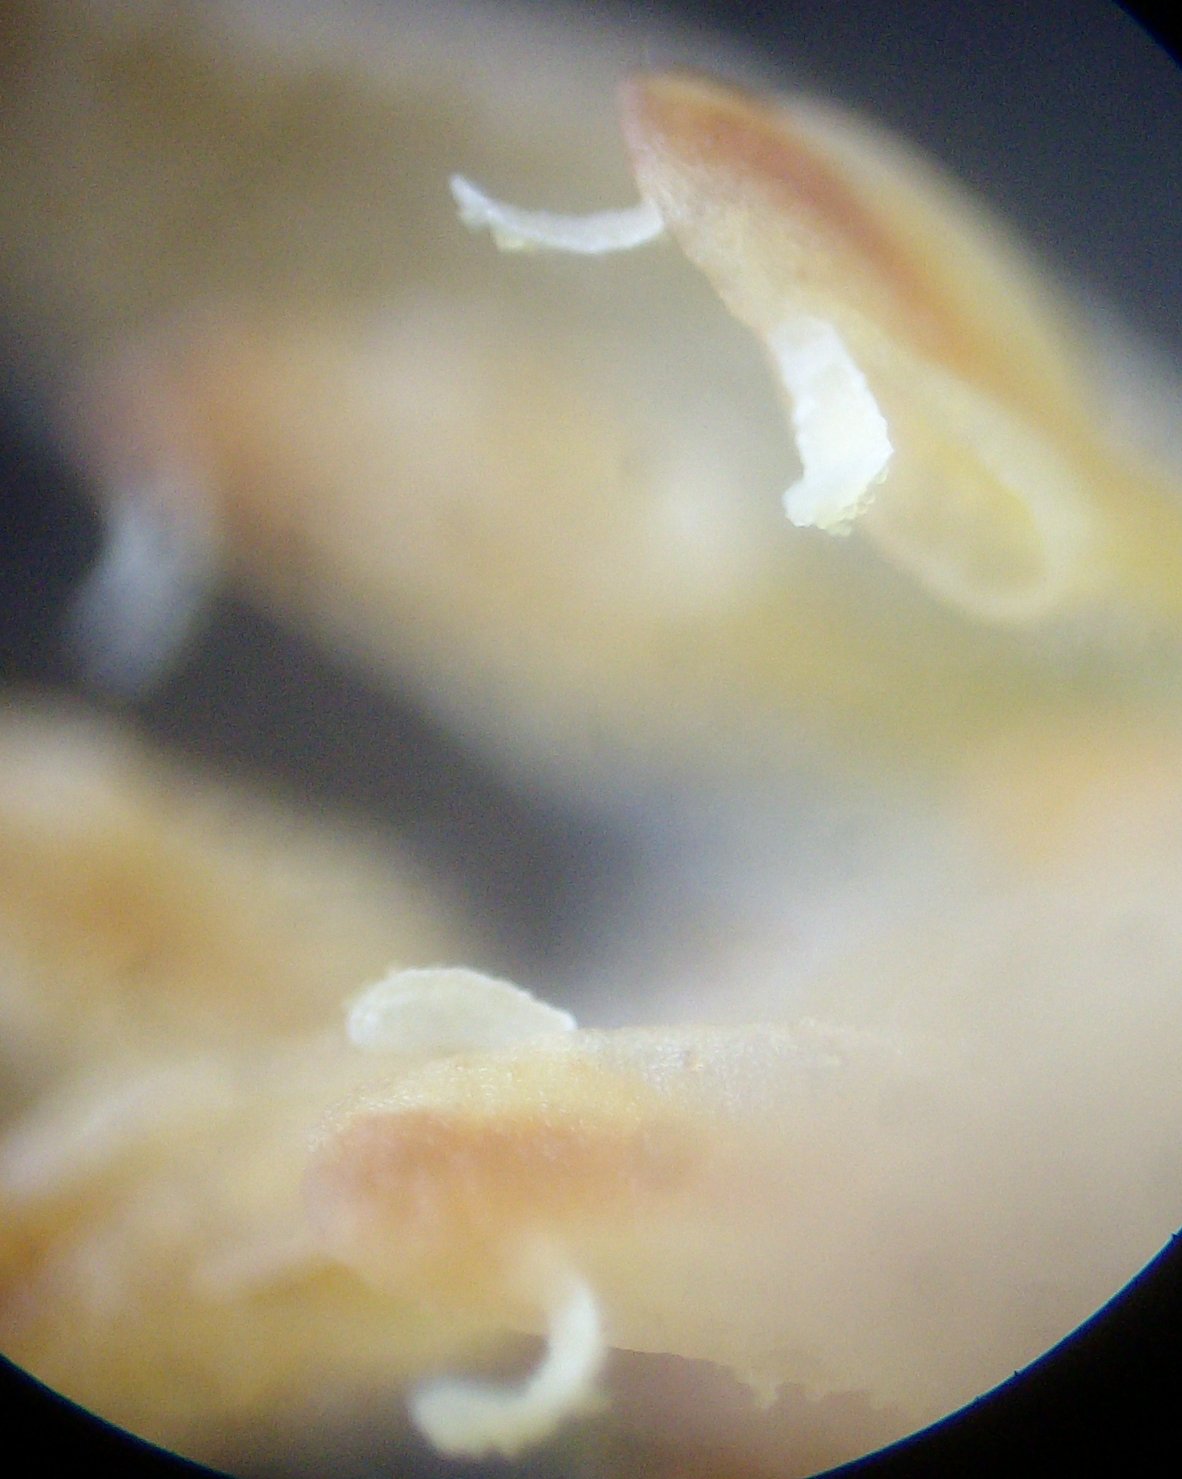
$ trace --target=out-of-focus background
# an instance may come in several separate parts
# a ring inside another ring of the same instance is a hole
[[[68,641],[71,601],[98,557],[103,535],[85,477],[51,424],[56,369],[12,327],[0,292],[4,496],[0,530],[0,681],[64,688],[133,717],[146,733],[181,751],[203,754],[248,776],[261,771],[297,795],[380,819],[462,872],[473,903],[505,921],[503,970],[565,977],[587,945],[580,921],[630,887],[634,842],[584,811],[572,814],[498,774],[406,695],[391,692],[233,593],[216,589],[162,680],[129,697],[86,679],[84,655]],[[1129,13],[1106,0],[1050,0],[1030,16],[992,5],[858,1],[841,5],[685,0],[631,4],[595,7],[622,34],[638,66],[667,55],[670,25],[702,31],[691,54],[708,56],[711,32],[739,45],[783,84],[848,104],[921,146],[1012,223],[1093,309],[1102,333],[1109,322],[1138,343],[1139,364],[1115,355],[1111,393],[1147,433],[1176,449],[1182,421],[1173,385],[1154,374],[1154,362],[1182,363],[1182,262],[1174,248],[1182,221],[1182,192],[1174,165],[1182,132],[1182,92],[1174,60]],[[554,6],[514,5],[513,16],[553,18]]]
[[[455,873],[474,908],[497,922],[497,969],[526,978],[571,979],[585,959],[594,922],[628,894],[643,864],[633,836],[602,818],[506,779],[406,696],[388,690],[234,593],[216,592],[175,663],[159,684],[129,698],[88,680],[65,636],[65,613],[100,551],[101,531],[82,472],[52,424],[47,370],[8,314],[0,281],[0,701],[30,685],[82,695],[95,708],[116,710],[177,755],[200,755],[247,781],[261,776],[302,802],[379,822]],[[1123,10],[1103,0],[1045,0],[1033,7],[940,3],[685,0],[663,6],[619,3],[596,8],[631,35],[641,66],[655,37],[674,19],[737,37],[785,80],[856,106],[923,146],[1020,226],[1028,239],[1104,313],[1112,312],[1145,339],[1146,353],[1182,361],[1182,76],[1170,55]],[[1133,1473],[1150,1440],[1175,1425],[1182,1288],[1177,1268],[1167,1263],[1089,1336],[943,1434],[872,1462],[866,1474],[1011,1472],[1036,1459],[1043,1473],[1067,1472],[1076,1443],[1121,1458]],[[160,1464],[38,1396],[14,1377],[0,1398],[19,1419],[6,1443],[28,1436],[46,1473],[69,1461]],[[1136,386],[1113,385],[1156,426],[1169,423],[1171,404],[1152,409]],[[469,1472],[422,1455],[423,1474]],[[20,44],[0,27],[0,46]]]

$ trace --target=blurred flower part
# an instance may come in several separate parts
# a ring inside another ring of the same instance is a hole
[[[218,1463],[326,1468],[324,1429],[507,1453],[557,1432],[607,1474],[692,1460],[698,1473],[797,1475],[885,1443],[976,1395],[1068,1332],[1153,1254],[1175,1224],[1179,926],[1177,627],[1182,519],[1177,483],[1105,427],[1073,315],[997,224],[904,146],[826,106],[745,91],[684,69],[689,43],[669,41],[671,67],[635,75],[627,36],[437,7],[328,25],[319,9],[25,4],[0,59],[0,245],[12,321],[48,366],[75,452],[101,493],[109,544],[74,612],[92,672],[115,690],[150,686],[197,628],[202,593],[224,582],[417,704],[507,786],[638,839],[646,867],[607,915],[586,904],[579,1018],[479,969],[502,920],[376,832],[324,821],[155,754],[119,729],[14,700],[0,725],[0,1005],[5,1123],[0,1138],[0,1346],[39,1377],[137,1431]],[[496,254],[458,228],[445,187],[455,168],[553,211],[523,213],[454,183],[464,215],[517,245],[564,245],[596,260]]]

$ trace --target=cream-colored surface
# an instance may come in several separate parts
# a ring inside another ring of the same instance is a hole
[[[135,687],[183,629],[135,553],[161,538],[185,614],[202,580],[228,579],[436,714],[513,782],[644,837],[648,871],[610,917],[589,917],[581,1030],[502,983],[433,1000],[425,967],[483,966],[481,934],[499,925],[384,840],[190,774],[114,728],[12,701],[0,732],[0,985],[7,1117],[0,1144],[0,1348],[54,1385],[145,1434],[226,1464],[283,1460],[325,1472],[325,1423],[406,1439],[406,1402],[453,1447],[474,1446],[481,1405],[461,1383],[490,1367],[498,1442],[579,1408],[569,1440],[613,1473],[677,1458],[676,1383],[718,1395],[734,1372],[753,1389],[740,1422],[711,1429],[718,1401],[695,1402],[698,1438],[723,1472],[789,1475],[855,1455],[969,1399],[1065,1334],[1155,1253],[1178,1221],[1179,710],[1176,630],[1182,522],[1176,484],[1108,431],[1070,315],[994,224],[903,147],[813,102],[774,103],[670,70],[632,82],[614,113],[632,42],[469,9],[400,10],[393,29],[309,7],[60,6],[26,0],[2,58],[0,240],[13,320],[42,356],[75,447],[134,537],[82,609],[98,671]],[[893,456],[847,540],[791,525],[780,506],[793,444],[763,340],[801,311],[834,328],[884,418]],[[676,239],[602,261],[499,255],[457,223],[447,181],[459,169],[500,195],[579,215],[643,192]],[[391,967],[412,973],[358,1033],[413,1026],[414,1052],[349,1044],[346,1004]],[[611,1345],[647,1355],[598,1367],[598,1330]],[[674,40],[645,62],[685,60]]]

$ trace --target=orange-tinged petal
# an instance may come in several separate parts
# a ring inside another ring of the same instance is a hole
[[[881,484],[847,504],[885,553],[941,598],[987,621],[1030,621],[1116,597],[1127,606],[1176,606],[1182,566],[1179,511],[1159,475],[1105,445],[1081,370],[1081,348],[1056,300],[1001,230],[935,169],[880,133],[813,102],[765,100],[695,74],[640,76],[622,90],[623,125],[641,190],[735,315],[764,339],[777,361],[776,336],[800,318],[831,324],[861,371],[882,414],[895,458],[881,461]],[[875,434],[852,403],[845,407],[848,438],[859,443]],[[790,399],[799,400],[790,376],[783,376]]]

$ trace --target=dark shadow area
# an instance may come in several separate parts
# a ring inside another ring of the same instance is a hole
[[[586,920],[600,917],[629,882],[638,859],[635,844],[606,821],[513,785],[410,701],[245,602],[228,596],[216,600],[203,625],[202,637],[167,681],[131,712],[143,730],[173,753],[189,754],[233,774],[264,780],[315,811],[356,816],[392,831],[460,890],[480,919],[490,921],[505,953],[495,968],[524,979],[563,978],[583,959]]]
[[[56,1479],[65,1474],[107,1473],[122,1479],[224,1479],[213,1470],[188,1462],[134,1438],[60,1397],[0,1357],[0,1422],[4,1428],[3,1448],[11,1474],[34,1479]]]

